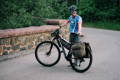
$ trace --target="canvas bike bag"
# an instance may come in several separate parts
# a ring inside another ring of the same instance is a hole
[[[74,56],[74,57],[78,58],[83,57],[86,55],[85,44],[86,43],[80,42],[76,43],[74,43],[71,48],[71,52]]]
[[[73,44],[71,48],[71,52],[74,56],[75,58],[86,57],[84,58],[89,58],[90,57],[90,53],[92,53],[91,47],[90,46],[88,42],[81,42]]]

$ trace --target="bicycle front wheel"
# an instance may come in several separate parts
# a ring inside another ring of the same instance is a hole
[[[54,43],[50,41],[43,41],[45,42],[41,42],[40,45],[39,43],[35,50],[35,56],[38,62],[44,66],[50,67],[53,66],[59,62],[57,61],[59,61],[61,56],[59,47]]]

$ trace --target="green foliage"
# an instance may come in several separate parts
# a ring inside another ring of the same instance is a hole
[[[44,18],[65,18],[66,14],[64,11],[68,10],[65,8],[67,7],[66,2],[64,2],[61,4],[58,3],[57,0],[1,0],[0,7],[1,8],[0,11],[0,29],[16,28],[25,27],[27,27],[33,25],[40,25],[44,24],[43,21]]]
[[[77,5],[78,9],[78,14],[82,16],[84,22],[85,21],[93,22],[98,21],[115,21],[119,22],[120,20],[120,0],[1,0],[0,3],[0,29],[15,28],[26,27],[34,25],[38,25],[37,26],[44,24],[43,21],[44,19],[49,18],[62,18],[67,19],[69,17],[70,13],[69,14],[68,8],[70,5]],[[80,1],[76,4],[75,1],[76,1]]]
[[[32,21],[32,14],[31,16],[32,10],[30,13],[29,10],[30,9],[29,4],[30,4],[32,3],[26,0],[22,1],[23,0],[19,1],[21,0],[2,0],[0,4],[1,4],[1,6],[0,13],[1,11],[0,16],[1,14],[0,20],[1,20],[0,24],[0,28],[4,29],[9,28],[13,28],[26,26],[30,26],[32,24],[31,19]],[[28,4],[24,3],[26,2],[29,2]]]
[[[60,4],[56,1],[58,0],[54,0],[57,2],[53,3],[52,4],[52,8],[53,8],[56,13],[57,11],[57,18],[65,18],[63,19],[68,18],[69,12],[68,14],[68,9],[67,2],[62,2],[64,3]],[[56,3],[57,3],[57,4],[56,5]]]
[[[94,11],[96,10],[94,4],[93,5],[93,0],[80,0],[78,7],[78,14],[82,16],[84,20],[90,21],[91,20],[94,18],[95,20],[95,17],[94,16],[96,12]]]
[[[100,20],[105,21],[120,21],[120,13],[119,15],[120,11],[120,1],[118,0],[80,0],[78,7],[79,7],[79,14],[82,15],[85,20],[90,21],[102,21]]]

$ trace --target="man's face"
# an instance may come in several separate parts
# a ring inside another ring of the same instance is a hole
[[[77,15],[77,12],[75,11],[71,13],[73,14],[72,15],[73,17]]]

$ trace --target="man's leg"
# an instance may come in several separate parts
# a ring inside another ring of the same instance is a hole
[[[80,39],[78,34],[73,34],[73,43],[81,42],[80,41]],[[79,59],[76,58],[74,61],[74,65],[77,66],[79,65]]]
[[[73,44],[80,41],[79,39],[79,35],[74,33],[70,33],[69,39],[69,43],[70,41],[72,45]],[[75,59],[74,62],[73,66],[74,65],[77,65],[79,61],[77,60],[79,59]],[[71,58],[71,54],[68,54],[67,58],[68,57],[70,56]],[[69,68],[71,65],[68,65]]]

